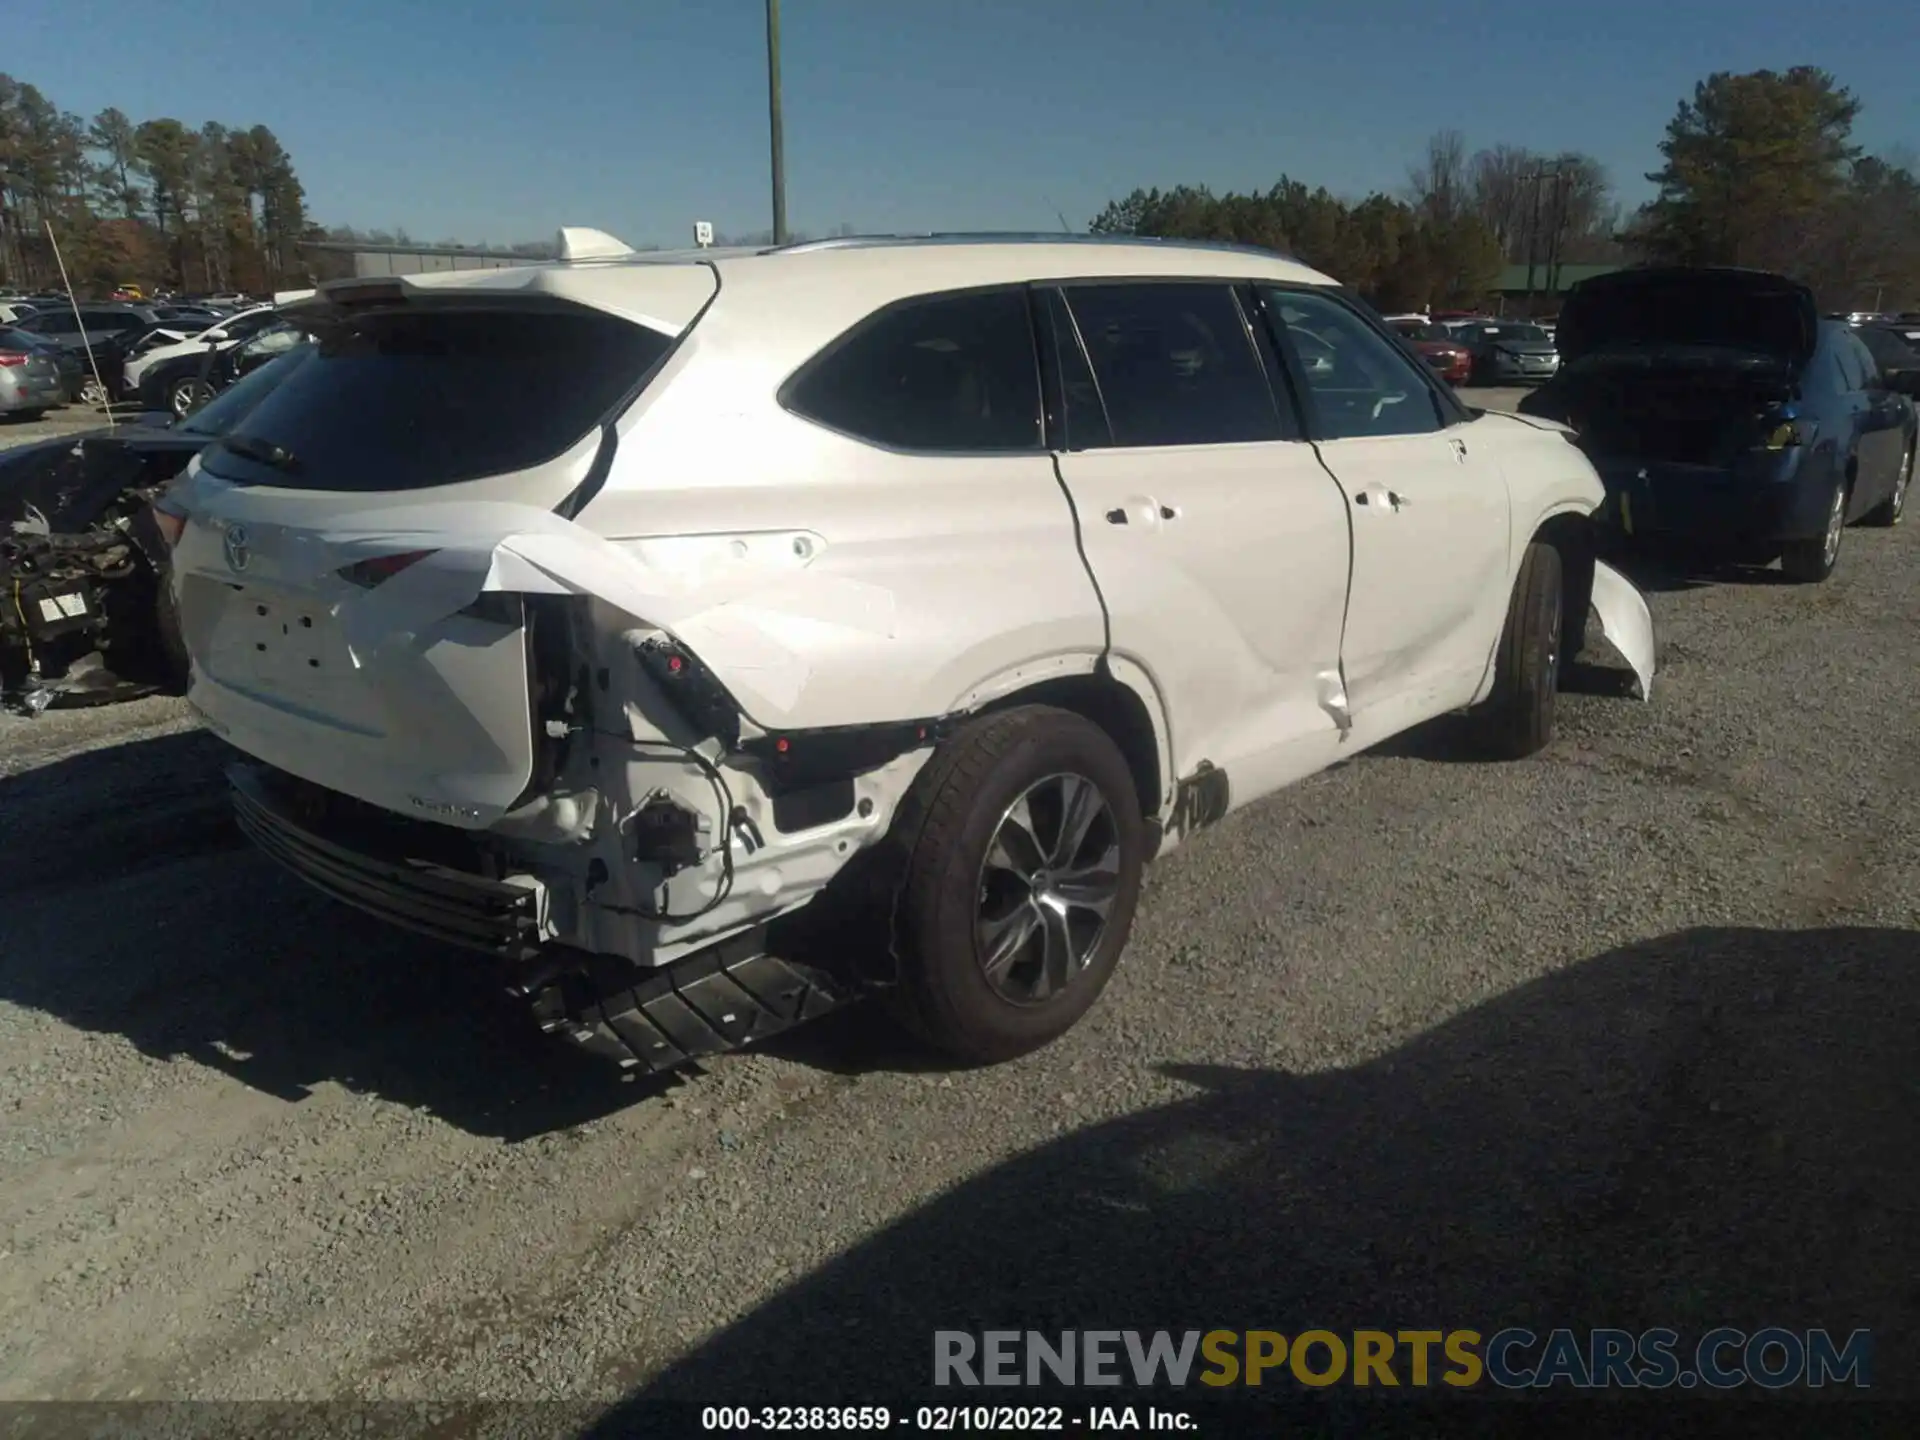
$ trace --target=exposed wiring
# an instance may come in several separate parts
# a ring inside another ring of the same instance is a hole
[[[707,777],[720,803],[720,820],[718,828],[722,863],[722,876],[714,895],[698,909],[686,915],[675,915],[665,908],[641,910],[645,918],[664,924],[685,924],[699,919],[712,912],[730,896],[734,884],[735,874],[732,850],[735,806],[731,792],[723,774],[711,760],[695,748],[669,741],[633,740],[634,745],[668,749],[693,762]]]

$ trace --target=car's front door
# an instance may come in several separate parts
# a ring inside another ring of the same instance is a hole
[[[1177,774],[1186,778],[1207,764],[1227,773],[1229,804],[1237,805],[1323,767],[1338,754],[1348,721],[1338,654],[1347,595],[1350,536],[1345,501],[1306,440],[1284,387],[1279,390],[1234,285],[1223,281],[1079,282],[1038,292],[1040,324],[1060,393],[1054,397],[1056,467],[1077,513],[1084,553],[1108,613],[1111,651],[1146,668],[1165,699]]]
[[[1289,357],[1304,396],[1310,434],[1345,495],[1353,520],[1353,576],[1341,658],[1357,726],[1368,733],[1388,732],[1467,703],[1478,688],[1508,608],[1509,495],[1498,465],[1481,453],[1473,422],[1454,423],[1429,378],[1355,309],[1326,291],[1263,286],[1257,290],[1265,320]],[[1301,354],[1312,354],[1317,363],[1300,365]]]

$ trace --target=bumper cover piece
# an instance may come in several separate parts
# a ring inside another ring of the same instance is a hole
[[[533,878],[498,881],[399,856],[385,857],[345,847],[301,824],[255,766],[235,765],[227,770],[238,828],[266,855],[325,894],[401,928],[465,948],[484,951],[511,960],[529,960],[541,951],[545,889]]]
[[[1641,700],[1649,700],[1652,680],[1658,661],[1656,636],[1650,609],[1642,593],[1617,570],[1603,562],[1595,561],[1591,600],[1607,640],[1627,662],[1636,677]]]
[[[544,1030],[562,1033],[583,1048],[624,1068],[656,1073],[670,1071],[696,1059],[739,1049],[827,1013],[855,995],[855,989],[815,968],[764,952],[765,932],[757,927],[649,975],[627,988],[615,988],[586,1003],[568,1001],[564,984],[544,988],[533,1001]]]

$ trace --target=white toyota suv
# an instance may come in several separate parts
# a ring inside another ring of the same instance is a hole
[[[971,1062],[1009,1058],[1058,1037],[1095,1001],[1127,942],[1146,861],[1230,812],[1434,716],[1468,710],[1492,755],[1526,756],[1551,739],[1557,681],[1595,614],[1648,695],[1654,651],[1645,601],[1588,543],[1603,487],[1560,426],[1470,409],[1330,278],[1266,251],[1172,242],[962,237],[846,239],[761,250],[636,255],[597,231],[562,231],[562,260],[520,268],[335,282],[288,309],[318,340],[313,359],[196,462],[161,503],[197,712],[252,761],[230,771],[240,824],[265,852],[329,894],[415,931],[494,954],[545,1025],[628,1066],[655,1070],[758,1039],[868,990],[883,990],[924,1039]]]

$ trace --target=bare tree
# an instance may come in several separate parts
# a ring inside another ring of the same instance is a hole
[[[1443,130],[1431,136],[1423,161],[1410,168],[1407,199],[1425,219],[1438,222],[1451,222],[1465,213],[1468,189],[1467,149],[1464,136],[1457,130]]]

